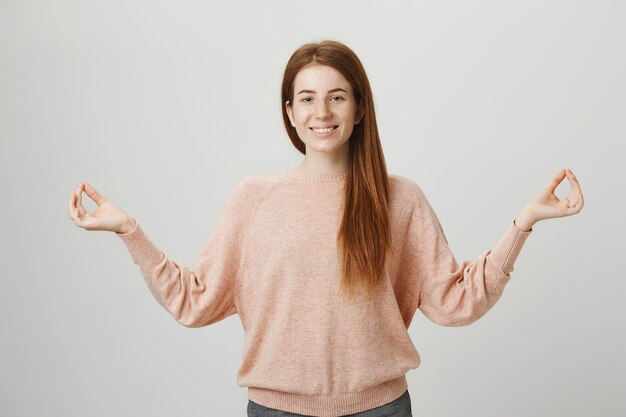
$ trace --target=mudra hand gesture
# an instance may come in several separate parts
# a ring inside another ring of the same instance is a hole
[[[112,202],[103,196],[90,185],[86,182],[79,185],[70,198],[68,206],[69,214],[70,219],[74,221],[77,226],[90,231],[94,230],[111,231],[118,233],[126,233],[133,230],[135,223],[134,219],[132,218]],[[92,213],[88,212],[82,205],[82,194],[83,190],[97,205],[96,210]]]
[[[525,231],[530,230],[533,224],[541,220],[569,216],[579,213],[584,205],[584,201],[579,182],[570,169],[561,169],[526,205],[515,221],[516,225]],[[569,195],[561,200],[554,194],[554,191],[567,175],[571,188]]]

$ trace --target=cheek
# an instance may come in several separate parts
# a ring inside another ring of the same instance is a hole
[[[307,112],[302,110],[297,110],[293,112],[293,117],[296,124],[297,125],[302,125],[307,120],[308,116]]]
[[[342,115],[341,113],[340,119],[344,124],[345,125],[351,125],[354,120],[354,115],[350,113],[343,113]]]
[[[352,106],[346,106],[345,108],[341,109],[341,117],[344,119],[354,119],[356,115],[356,110],[357,109]]]

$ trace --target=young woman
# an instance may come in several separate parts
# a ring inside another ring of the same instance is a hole
[[[279,173],[251,175],[242,179],[230,195],[195,268],[190,269],[169,258],[152,243],[138,223],[87,183],[80,183],[69,202],[69,216],[81,229],[115,231],[126,245],[154,297],[179,323],[188,327],[204,327],[237,313],[246,332],[243,362],[237,374],[238,385],[248,387],[248,416],[411,416],[411,405],[405,373],[420,366],[420,359],[407,330],[417,309],[432,321],[443,326],[466,326],[484,315],[500,298],[521,248],[537,221],[579,214],[584,204],[580,185],[570,169],[561,169],[519,212],[497,244],[473,261],[456,262],[440,222],[419,185],[401,175],[388,175],[378,133],[371,89],[363,66],[354,52],[342,43],[328,40],[304,45],[293,53],[284,72],[281,102],[284,124],[291,142],[304,156],[300,166]],[[566,176],[573,188],[567,198],[559,200],[553,192]],[[81,203],[83,190],[98,205],[94,213],[87,212]]]

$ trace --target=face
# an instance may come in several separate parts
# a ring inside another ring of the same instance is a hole
[[[307,155],[314,153],[343,154],[347,155],[348,140],[353,131],[353,127],[361,121],[362,115],[354,98],[351,85],[339,71],[329,66],[317,64],[310,64],[299,71],[294,81],[294,94],[293,103],[287,101],[286,110],[291,123],[295,128],[300,139],[305,143]]]

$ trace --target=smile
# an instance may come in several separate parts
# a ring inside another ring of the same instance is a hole
[[[310,129],[314,132],[321,135],[324,135],[328,134],[332,132],[338,128],[338,126],[331,126],[333,127],[319,128],[311,127]]]

